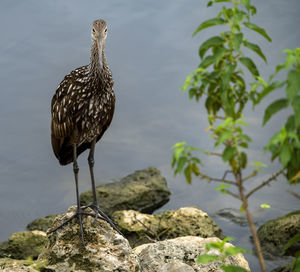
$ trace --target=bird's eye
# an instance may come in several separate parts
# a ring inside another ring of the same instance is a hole
[[[107,32],[107,29],[105,29],[105,32]]]
[[[95,29],[92,29],[93,32],[95,32]]]

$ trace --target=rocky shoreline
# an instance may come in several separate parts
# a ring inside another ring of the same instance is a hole
[[[92,217],[84,217],[83,222],[86,241],[86,248],[82,247],[79,231],[79,225],[75,219],[54,233],[46,234],[46,230],[71,217],[77,207],[71,206],[66,213],[59,215],[49,215],[43,218],[39,218],[28,224],[27,231],[12,234],[7,241],[0,243],[0,271],[41,271],[45,272],[56,271],[97,271],[101,272],[122,271],[142,271],[146,272],[155,271],[169,272],[217,271],[221,271],[221,263],[217,261],[207,264],[197,264],[196,260],[199,255],[205,253],[207,243],[214,241],[220,241],[224,236],[219,226],[204,212],[195,207],[184,207],[175,211],[166,211],[160,214],[150,214],[156,209],[162,206],[168,201],[171,194],[167,186],[166,180],[155,167],[151,167],[138,171],[112,183],[97,187],[97,193],[102,202],[101,209],[105,212],[114,220],[125,237],[121,236],[104,221],[99,219],[95,223]],[[269,222],[259,228],[258,232],[266,257],[275,257],[283,254],[282,248],[290,237],[300,232],[300,210]],[[248,264],[242,254],[227,257],[226,264],[238,265],[250,271]],[[92,196],[90,190],[80,196],[83,205],[90,204]],[[294,249],[286,253],[290,255],[300,249],[296,244]]]

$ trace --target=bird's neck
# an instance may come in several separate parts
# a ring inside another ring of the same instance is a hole
[[[99,51],[96,40],[92,39],[91,53],[90,58],[90,75],[92,76],[99,77],[101,73],[101,68],[102,70],[100,63],[100,58]]]

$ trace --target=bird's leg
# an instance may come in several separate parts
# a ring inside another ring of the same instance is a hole
[[[90,152],[89,153],[88,160],[90,172],[92,188],[93,199],[93,203],[97,208],[98,206],[98,202],[97,198],[95,182],[94,175],[94,153],[96,141],[96,139],[94,139],[91,144]]]
[[[90,151],[88,158],[89,167],[90,171],[92,188],[93,199],[93,203],[87,206],[83,207],[83,209],[85,209],[89,207],[93,209],[95,212],[95,219],[94,221],[95,223],[100,214],[102,219],[109,223],[117,232],[123,236],[123,235],[117,228],[114,222],[99,208],[96,190],[94,175],[94,153],[96,142],[96,138],[92,141]]]
[[[79,169],[77,161],[77,148],[76,144],[73,144],[73,168],[75,179],[76,189],[77,207],[77,214],[79,221],[81,237],[82,242],[83,246],[85,246],[83,229],[82,220],[82,214],[83,212],[80,205],[79,191],[78,180],[78,175]]]
[[[83,212],[83,210],[80,205],[79,191],[78,186],[78,175],[79,169],[77,161],[77,148],[75,143],[73,146],[73,170],[75,178],[76,189],[77,207],[77,212],[72,216],[61,224],[49,232],[50,233],[54,232],[62,227],[72,220],[73,218],[77,217],[79,221],[81,238],[82,242],[82,244],[85,248],[84,234],[83,232],[82,217],[84,215],[89,216],[93,216],[92,214]]]

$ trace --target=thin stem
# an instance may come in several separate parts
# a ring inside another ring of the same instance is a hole
[[[208,155],[212,155],[221,157],[223,155],[221,153],[215,152],[205,151],[205,154]]]
[[[258,256],[261,269],[262,272],[266,272],[266,269],[263,256],[262,253],[262,251],[260,243],[255,226],[253,220],[251,212],[249,210],[248,206],[248,202],[247,198],[244,193],[244,190],[242,184],[242,177],[240,172],[236,174],[235,175],[237,182],[241,200],[242,200],[243,206],[245,210],[247,218],[248,223],[250,227],[252,234],[256,250],[256,252]]]
[[[236,182],[229,180],[224,179],[216,178],[211,177],[202,173],[199,173],[199,175],[200,177],[208,180],[211,181],[221,182],[234,185],[237,186]]]
[[[246,195],[245,197],[248,199],[251,195],[263,187],[267,185],[269,185],[269,183],[277,179],[278,176],[283,173],[284,169],[281,169],[281,170],[273,174],[270,178],[263,182],[259,185],[254,188],[247,194]]]
[[[251,178],[256,176],[257,175],[257,171],[253,171],[250,175],[242,179],[242,183],[243,182]]]
[[[228,190],[224,189],[224,190],[227,194],[232,196],[233,197],[238,199],[241,200],[240,196]]]

